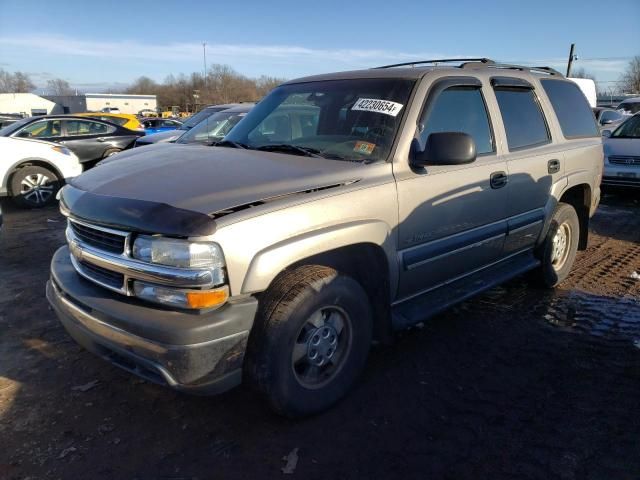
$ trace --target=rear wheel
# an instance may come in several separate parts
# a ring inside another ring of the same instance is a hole
[[[303,266],[278,279],[265,295],[248,347],[245,371],[248,381],[260,391],[278,413],[292,417],[300,417],[320,412],[335,403],[348,391],[365,365],[372,338],[372,314],[367,294],[356,281],[329,268],[320,266]]]
[[[107,158],[120,152],[122,151],[119,149],[110,149],[106,150],[103,156],[103,158]]]
[[[19,169],[11,176],[11,190],[14,201],[20,206],[28,208],[40,208],[52,204],[55,200],[56,194],[60,187],[61,181],[53,171],[44,167],[38,166],[28,166]]]
[[[549,288],[553,288],[566,279],[570,272],[576,256],[579,241],[580,227],[578,216],[573,206],[565,203],[559,203],[554,212],[547,235],[538,252],[542,263],[536,273],[538,282]]]

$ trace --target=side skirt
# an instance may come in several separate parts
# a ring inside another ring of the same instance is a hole
[[[467,275],[459,277],[413,297],[395,302],[392,306],[392,325],[394,330],[399,330],[407,328],[449,308],[454,305],[474,296],[479,293],[499,285],[540,265],[540,261],[535,258],[531,249],[513,255]]]

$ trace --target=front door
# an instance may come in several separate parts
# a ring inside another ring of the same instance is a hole
[[[416,134],[419,148],[423,148],[429,135],[436,132],[464,132],[474,137],[478,158],[472,163],[465,165],[427,167],[403,174],[402,178],[397,178],[399,210],[400,285],[397,299],[401,300],[431,289],[477,270],[497,260],[502,251],[506,229],[507,192],[506,185],[506,161],[496,154],[496,144],[481,82],[473,77],[442,78],[431,88]]]

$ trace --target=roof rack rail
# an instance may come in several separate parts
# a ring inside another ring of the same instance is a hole
[[[452,59],[436,59],[416,61],[393,64],[376,67],[373,69],[382,69],[398,67],[407,66],[412,66],[424,64],[446,63],[459,62],[479,62],[485,64],[492,64],[496,63],[492,60],[487,58],[454,58]]]
[[[540,71],[546,73],[550,75],[556,75],[563,76],[562,73],[550,67],[546,66],[527,66],[512,64],[495,62],[491,62],[490,67],[500,69],[511,69],[525,71]],[[465,68],[473,68],[474,66],[478,66],[478,64],[474,62],[465,63],[460,67]]]

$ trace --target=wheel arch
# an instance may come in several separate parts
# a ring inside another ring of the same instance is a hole
[[[589,214],[592,203],[592,197],[593,193],[590,185],[586,183],[580,183],[569,188],[562,193],[559,202],[570,204],[575,209],[578,216],[580,227],[580,234],[578,246],[579,251],[587,248],[589,229]]]
[[[10,183],[13,175],[21,169],[30,166],[38,166],[52,170],[61,182],[64,182],[64,177],[58,168],[53,164],[51,162],[39,157],[31,157],[16,161],[12,166],[8,168],[3,178],[2,186],[10,196],[13,196]]]
[[[259,253],[253,260],[250,265],[242,287],[242,293],[254,293],[266,291],[277,279],[298,267],[305,265],[320,265],[329,267],[353,278],[361,284],[370,299],[374,315],[374,337],[381,342],[387,340],[391,331],[391,314],[390,306],[393,292],[397,286],[397,262],[395,262],[394,248],[390,244],[390,231],[386,223],[377,222],[355,222],[347,226],[343,225],[316,236],[293,239]],[[362,241],[352,244],[347,240],[356,238]],[[309,248],[311,242],[316,249]],[[283,262],[283,254],[287,258]]]

